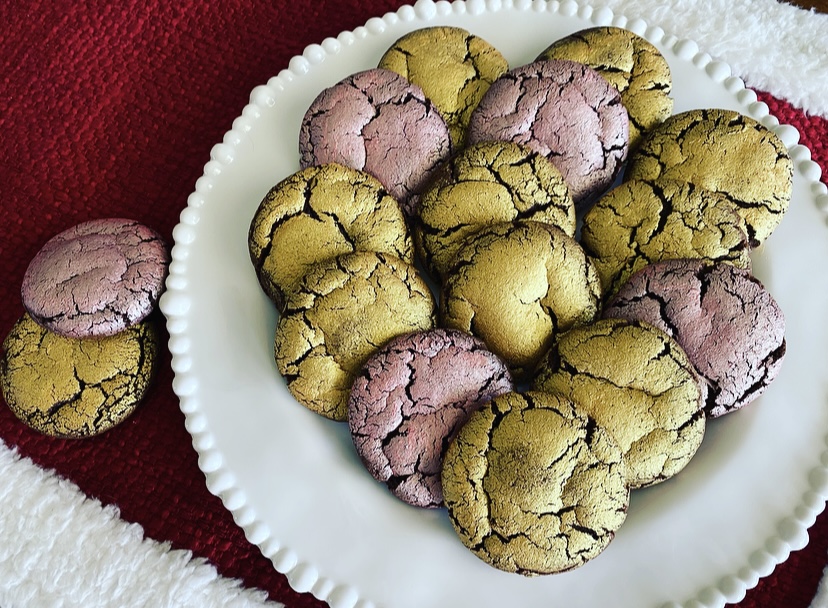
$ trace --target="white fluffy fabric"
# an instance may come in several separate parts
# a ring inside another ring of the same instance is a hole
[[[810,608],[828,608],[828,567],[824,572],[818,588],[816,596],[810,606]]]
[[[4,608],[62,608],[104,606],[134,607],[277,608],[283,605],[265,601],[264,594],[244,589],[236,581],[219,576],[214,567],[200,559],[194,559],[189,551],[171,550],[170,546],[144,538],[142,527],[120,520],[117,509],[88,498],[73,484],[37,467],[31,460],[21,458],[0,440],[0,573],[0,605]]]
[[[19,457],[0,441],[0,608],[119,606],[273,607],[282,605],[266,602],[261,594],[241,589],[237,582],[219,577],[212,566],[188,553],[145,538],[141,527],[120,521],[117,509],[103,506],[83,495],[77,487]],[[692,39],[713,56],[727,62],[750,86],[767,91],[810,113],[828,117],[828,15],[815,14],[770,0],[593,0],[593,8],[606,6],[629,17],[639,17],[679,37]],[[828,583],[825,578],[811,608],[828,608]]]
[[[828,15],[803,10],[791,5],[770,0],[678,0],[671,2],[652,0],[592,0],[592,7],[609,7],[615,12],[631,18],[638,17],[649,23],[657,24],[667,32],[681,38],[691,39],[712,56],[730,64],[735,74],[743,78],[750,87],[762,90],[789,101],[806,112],[828,118]]]

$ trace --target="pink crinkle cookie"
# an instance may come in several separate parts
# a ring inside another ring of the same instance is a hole
[[[506,72],[490,87],[471,117],[468,129],[468,145],[484,141],[510,141],[524,145],[548,158],[560,171],[578,208],[583,209],[611,186],[627,155],[629,135],[629,120],[618,91],[594,70],[576,62],[563,60],[541,60]]]
[[[23,279],[21,293],[24,306],[35,321],[53,332],[67,337],[78,338],[113,335],[141,321],[153,310],[163,289],[170,257],[167,247],[157,232],[133,220],[110,218],[81,223],[55,236],[46,243],[29,265]]]
[[[761,282],[745,270],[724,263],[708,264],[704,260],[664,260],[648,266],[632,276],[605,308],[604,317],[643,321],[654,325],[674,338],[684,350],[701,377],[706,389],[705,412],[711,417],[718,417],[741,408],[761,395],[779,373],[786,353],[784,313]]]
[[[374,175],[401,205],[408,218],[414,214],[414,198],[423,189],[440,163],[451,154],[451,146],[448,126],[433,104],[426,98],[421,89],[394,72],[377,68],[357,73],[322,91],[310,106],[302,121],[299,139],[300,163],[301,168],[335,162]]]
[[[371,474],[378,480],[385,483],[399,499],[418,507],[439,507],[443,500],[440,480],[443,453],[449,442],[471,413],[498,395],[512,390],[511,376],[503,362],[486,348],[481,340],[458,330],[435,329],[397,337],[377,352],[367,363],[353,385],[349,402],[349,425],[357,452]]]

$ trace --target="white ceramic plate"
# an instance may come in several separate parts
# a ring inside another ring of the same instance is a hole
[[[634,608],[719,606],[738,600],[791,551],[807,543],[807,531],[828,496],[828,453],[826,449],[828,377],[823,359],[828,336],[823,307],[828,301],[828,236],[820,210],[828,201],[819,170],[791,127],[782,127],[725,64],[713,61],[693,43],[665,35],[662,29],[570,2],[421,2],[309,48],[268,84],[252,91],[251,102],[213,152],[174,232],[175,248],[162,309],[167,316],[177,393],[210,490],[220,497],[249,537],[299,591],[310,591],[336,607],[432,608],[465,606],[596,607]],[[514,66],[531,61],[550,42],[585,26],[613,24],[624,26],[645,36],[663,51],[673,71],[675,111],[704,107],[727,107],[749,114],[775,129],[789,147],[797,168],[791,211],[763,250],[754,255],[755,271],[778,300],[787,316],[788,355],[781,374],[762,399],[747,409],[711,423],[699,454],[678,477],[654,488],[634,492],[627,520],[604,554],[574,572],[533,579],[502,573],[477,560],[455,537],[444,512],[418,510],[402,504],[365,472],[354,453],[345,425],[327,421],[295,403],[276,370],[271,348],[277,313],[259,288],[245,245],[249,223],[260,200],[271,186],[298,169],[297,139],[301,117],[317,93],[351,73],[374,66],[385,49],[406,31],[433,24],[459,25],[495,44]]]

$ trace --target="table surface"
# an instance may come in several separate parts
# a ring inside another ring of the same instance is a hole
[[[806,9],[813,9],[819,12],[828,13],[828,0],[793,0],[791,3],[799,6]]]
[[[310,43],[316,43],[404,4],[401,0],[308,0],[284,5],[225,0],[218,12],[191,1],[172,5],[151,0],[140,10],[102,9],[67,1],[28,0],[0,6],[0,21],[6,23],[0,45],[4,93],[0,97],[0,124],[5,134],[0,153],[0,192],[3,196],[0,229],[0,332],[6,333],[23,312],[18,290],[28,262],[49,237],[79,222],[99,217],[131,217],[157,229],[171,242],[173,229],[212,148],[243,108],[252,89],[283,68]],[[260,588],[290,608],[321,608],[325,605],[308,594],[297,594],[255,547],[249,544],[219,500],[208,492],[175,394],[169,353],[165,353],[151,393],[137,413],[116,430],[85,441],[60,440],[37,435],[18,422],[4,404],[0,404],[0,439],[37,463],[73,481],[86,494],[119,507],[122,519],[142,525],[146,535],[210,560],[222,575],[241,579],[246,586]],[[738,608],[807,608],[819,582],[828,553],[828,514],[822,513],[811,530],[811,541],[751,590]],[[760,93],[773,112],[791,118],[824,170],[828,169],[828,120],[805,116],[785,101]],[[828,13],[828,0],[795,3]]]

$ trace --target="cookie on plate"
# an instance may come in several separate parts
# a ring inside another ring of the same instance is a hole
[[[585,29],[565,37],[553,43],[539,55],[538,59],[562,59],[576,61],[584,64],[595,70],[618,90],[629,117],[630,149],[635,149],[643,134],[672,115],[673,101],[671,97],[672,79],[669,65],[657,48],[642,37],[627,29],[611,26],[604,26]]]
[[[722,194],[737,207],[747,226],[748,237],[753,247],[764,242],[780,222],[789,205],[792,189],[793,164],[785,146],[773,132],[757,121],[732,110],[716,109],[689,110],[673,116],[651,131],[631,157],[624,178],[651,180],[661,177],[687,182]]]
[[[418,29],[401,37],[388,49],[379,61],[378,67],[394,71],[422,89],[427,98],[435,104],[448,125],[454,147],[458,149],[464,144],[469,117],[492,82],[508,69],[508,63],[501,53],[486,41],[462,28],[449,26],[436,26]]]
[[[473,413],[447,449],[442,474],[445,501],[452,524],[461,541],[481,559],[502,570],[529,576],[561,572],[575,568],[598,555],[610,542],[626,517],[629,495],[622,452],[609,433],[589,415],[567,399],[557,395],[530,392],[525,394],[509,393],[496,397],[487,405]]]
[[[535,61],[507,72],[490,87],[470,119],[467,142],[471,144],[492,140],[503,140],[523,144],[548,157],[561,172],[578,207],[585,208],[611,185],[627,156],[629,132],[629,120],[618,91],[595,71],[579,63],[561,60]]]
[[[413,262],[413,247],[402,211],[378,180],[367,173],[333,163],[308,168],[293,174],[272,188],[261,202],[251,222],[248,239],[249,253],[261,285],[280,310],[284,309],[286,294],[294,292],[305,273],[315,264],[355,251],[374,251],[393,255],[408,262]]]
[[[571,237],[575,234],[576,221],[574,205],[565,182],[560,172],[546,157],[524,146],[509,142],[484,142],[468,147],[450,159],[439,173],[435,181],[419,199],[418,217],[414,225],[415,240],[422,260],[434,277],[443,277],[457,260],[457,253],[468,237],[488,225],[503,222],[531,220],[552,224],[560,228]]]
[[[413,266],[392,256],[373,252],[354,252],[317,265],[304,276],[298,290],[288,298],[285,311],[277,324],[274,349],[278,369],[287,382],[288,389],[301,404],[326,417],[341,421],[347,420],[347,403],[353,381],[370,356],[397,335],[433,328],[436,306],[431,292]]]
[[[34,321],[27,313],[14,326],[3,343],[3,355],[0,361],[0,386],[7,404],[15,415],[28,426],[44,434],[66,438],[81,438],[100,434],[121,423],[135,411],[150,385],[158,361],[159,335],[150,319],[139,322],[112,336],[85,338],[68,338],[51,332]]]
[[[371,357],[353,384],[348,405],[349,426],[356,450],[369,472],[378,480],[388,485],[394,495],[413,506],[438,508],[443,502],[440,476],[444,448],[470,414],[495,396],[512,390],[511,377],[504,363],[477,338],[458,330],[435,329],[396,337]]]
[[[33,319],[51,331],[67,337],[77,338],[113,335],[143,320],[153,310],[163,290],[170,257],[166,244],[156,231],[133,220],[118,218],[106,218],[82,223],[66,230],[50,239],[30,262],[22,281],[21,294],[24,306]]]
[[[448,126],[431,101],[427,99],[420,88],[393,71],[376,68],[357,73],[322,91],[311,104],[302,121],[299,138],[300,168],[336,162],[366,172],[377,178],[401,205],[408,218],[414,213],[412,197],[423,189],[440,163],[448,157],[452,150]]]
[[[605,295],[612,295],[636,271],[651,263],[666,259],[689,258],[704,259],[710,263],[726,262],[747,270],[751,267],[750,250],[745,223],[734,205],[723,195],[682,182],[661,179],[652,181],[631,180],[620,185],[602,197],[584,216],[580,241],[596,267]]]
[[[594,268],[577,242],[558,228],[544,223],[527,221],[520,223],[494,224],[477,233],[458,253],[458,263],[445,280],[441,305],[441,319],[443,326],[470,332],[482,339],[492,351],[503,359],[517,378],[531,371],[558,333],[576,325],[588,323],[598,314],[601,297],[600,284]]]
[[[684,468],[698,449],[704,435],[706,417],[702,408],[703,394],[698,376],[679,345],[668,335],[649,324],[619,319],[603,319],[586,326],[575,328],[560,336],[541,362],[533,385],[535,389],[563,395],[577,403],[603,428],[614,437],[624,452],[629,487],[636,488],[652,485],[668,479]]]
[[[743,407],[761,395],[779,373],[786,351],[784,315],[780,307],[759,280],[746,271],[726,264],[709,265],[697,260],[671,260],[651,265],[632,276],[608,304],[603,316],[642,321],[652,324],[673,337],[681,346],[707,386],[705,409],[709,417],[717,417]]]

